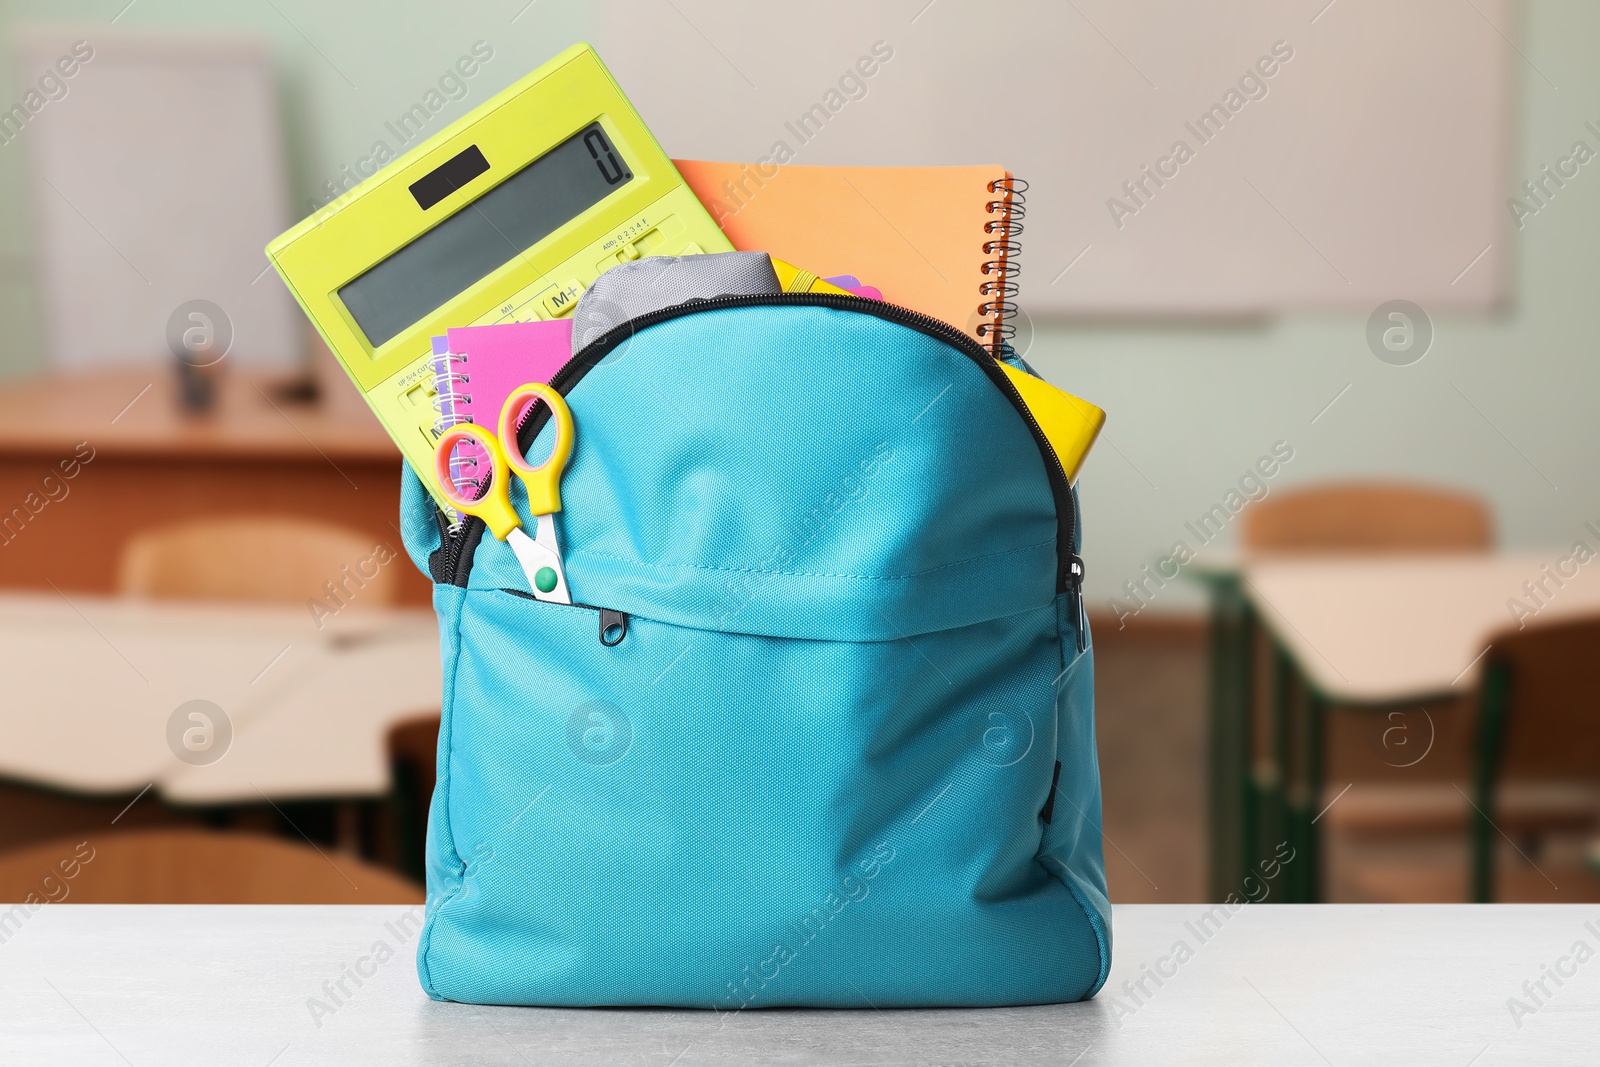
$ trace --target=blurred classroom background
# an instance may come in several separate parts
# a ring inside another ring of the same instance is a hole
[[[264,242],[339,194],[366,162],[441,129],[573,42],[591,39],[673,157],[756,161],[785,141],[796,165],[1001,163],[1030,182],[1016,346],[1046,378],[1108,411],[1108,427],[1079,482],[1095,647],[1108,876],[1113,900],[1600,900],[1600,716],[1591,664],[1600,661],[1600,477],[1595,474],[1600,180],[1587,175],[1600,143],[1600,9],[1579,0],[1239,1],[1175,11],[1158,2],[994,5],[954,0],[809,6],[805,20],[705,1],[378,3],[14,0],[0,12],[0,301],[0,647],[9,675],[0,724],[0,899],[364,901],[420,899],[420,833],[431,783],[439,665],[427,589],[398,542],[398,455],[265,263]],[[84,840],[95,855],[69,883],[40,879]],[[173,341],[199,329],[201,356],[180,369]],[[849,76],[867,54],[879,57],[872,77]]]

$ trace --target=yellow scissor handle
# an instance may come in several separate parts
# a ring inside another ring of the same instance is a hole
[[[500,414],[499,437],[505,459],[527,487],[530,513],[535,516],[548,515],[561,510],[560,481],[572,451],[575,434],[574,418],[561,393],[546,384],[534,382],[520,386],[508,396]],[[541,400],[551,409],[556,428],[555,441],[549,457],[536,466],[528,464],[518,444],[518,430],[533,406]]]
[[[486,430],[472,423],[459,423],[448,428],[439,438],[435,451],[435,474],[439,489],[450,505],[462,512],[483,519],[496,538],[503,541],[521,524],[509,498],[508,459],[498,440]],[[490,466],[490,481],[486,491],[476,498],[466,495],[457,484],[451,464],[455,448],[470,440],[480,447],[488,458]]]

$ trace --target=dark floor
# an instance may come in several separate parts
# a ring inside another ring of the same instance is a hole
[[[1191,902],[1202,900],[1205,890],[1205,759],[1204,728],[1206,673],[1204,631],[1199,625],[1117,632],[1110,619],[1095,628],[1096,719],[1102,780],[1106,865],[1110,896],[1116,903]]]
[[[1164,623],[1118,631],[1108,618],[1095,626],[1096,713],[1103,792],[1105,858],[1110,898],[1116,903],[1199,902],[1206,892],[1205,706],[1207,689],[1205,633],[1202,624]],[[1325,899],[1336,902],[1448,902],[1468,900],[1469,852],[1464,828],[1400,835],[1351,832],[1341,810],[1323,826],[1326,852]],[[1450,789],[1450,782],[1468,782],[1467,737],[1459,712],[1436,707],[1437,745],[1430,734],[1428,762],[1394,771],[1393,752],[1383,750],[1395,728],[1390,716],[1352,711],[1330,721],[1328,803],[1337,800],[1349,808],[1397,786]],[[1600,900],[1600,847],[1590,829],[1571,836],[1501,841],[1496,866],[1496,899],[1511,902],[1590,902]]]

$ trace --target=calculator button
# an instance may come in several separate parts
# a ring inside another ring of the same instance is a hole
[[[555,318],[568,314],[573,310],[579,297],[585,288],[579,280],[571,279],[558,289],[541,299],[540,305],[550,317]]]

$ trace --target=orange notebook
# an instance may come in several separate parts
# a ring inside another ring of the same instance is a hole
[[[764,251],[823,277],[850,274],[881,290],[885,300],[937,318],[966,331],[981,343],[993,347],[1013,332],[1006,318],[1015,313],[1016,267],[1024,185],[999,166],[887,167],[780,166],[770,178],[751,164],[675,160],[679,172],[737,249]]]

